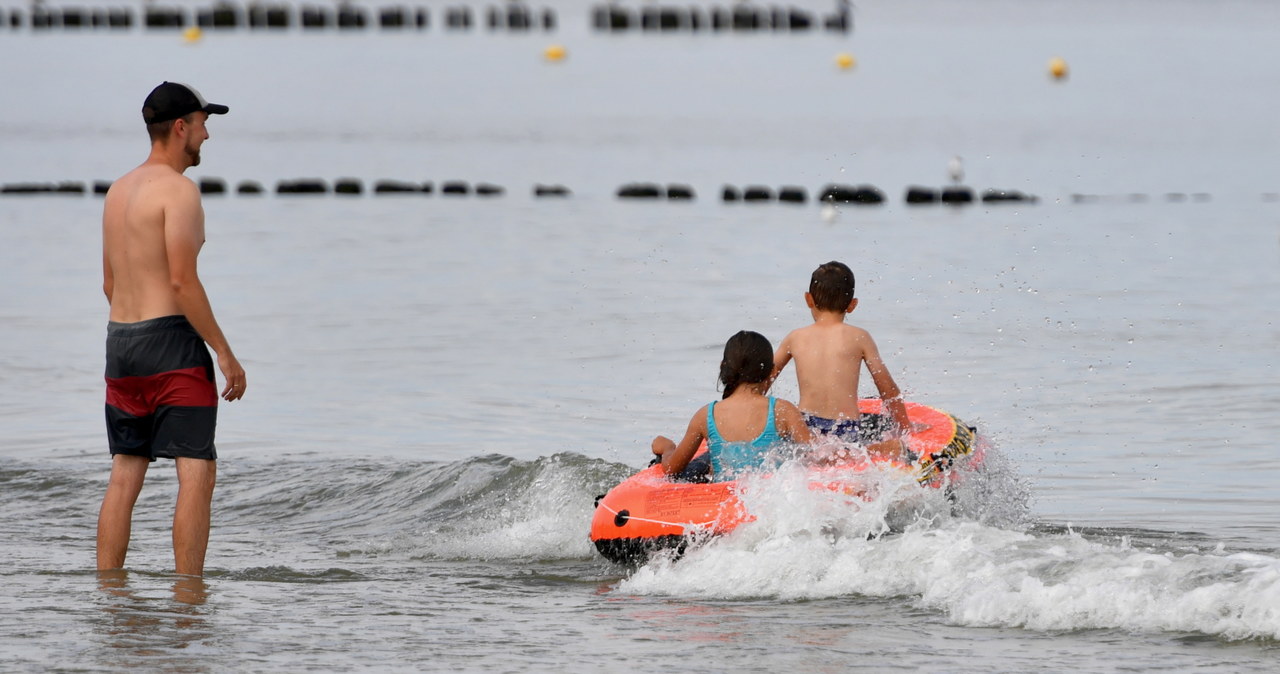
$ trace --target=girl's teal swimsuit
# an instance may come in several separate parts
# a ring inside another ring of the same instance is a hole
[[[716,427],[714,417],[715,402],[710,403],[707,413],[708,451],[716,481],[727,481],[735,479],[745,472],[757,470],[765,466],[768,452],[783,442],[775,425],[775,412],[776,398],[769,397],[769,410],[765,428],[758,437],[750,441],[729,442],[722,437]]]

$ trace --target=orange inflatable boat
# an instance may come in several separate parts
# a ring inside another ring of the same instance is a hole
[[[674,480],[667,477],[660,465],[651,465],[628,478],[597,500],[589,537],[603,556],[615,562],[630,563],[642,561],[653,551],[665,548],[683,548],[691,534],[723,534],[754,518],[738,499],[738,483],[734,481]],[[960,457],[971,456],[971,467],[982,461],[975,443],[976,430],[946,412],[915,403],[905,403],[914,428],[907,438],[908,448],[919,458],[910,464],[895,464],[905,471],[913,471],[922,488],[944,488],[953,481],[953,463]],[[841,491],[853,497],[863,496],[861,486],[837,477],[868,468],[867,460],[861,457],[841,466],[812,468],[811,488]],[[859,400],[864,437],[872,442],[878,430],[886,425],[879,399]],[[695,462],[705,454],[705,445],[695,457]]]

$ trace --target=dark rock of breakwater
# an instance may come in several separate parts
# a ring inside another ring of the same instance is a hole
[[[219,3],[210,8],[197,8],[196,13],[196,25],[201,28],[221,30],[238,28],[245,23],[244,11],[238,7],[227,4]]]
[[[0,186],[0,194],[7,195],[45,195],[49,194],[62,195],[83,195],[87,192],[85,183],[77,181],[64,181],[57,183],[37,183],[33,182],[15,183],[7,183]]]
[[[446,181],[442,183],[440,191],[442,195],[455,196],[464,196],[470,194],[470,185],[464,181]]]
[[[260,183],[250,180],[246,180],[240,182],[237,186],[237,193],[241,195],[247,195],[249,196],[260,195],[264,193],[264,188]]]
[[[1015,190],[1006,190],[993,188],[989,188],[983,191],[981,199],[983,203],[1033,203],[1038,201],[1037,197]]]
[[[829,184],[820,191],[818,199],[821,202],[835,204],[849,204],[872,205],[882,204],[885,200],[885,194],[878,188],[869,184],[857,185]]]
[[[525,32],[540,28],[547,31],[552,31],[556,29],[557,20],[554,12],[549,9],[536,10],[521,3],[509,3],[504,6],[488,6],[485,11],[486,25],[490,31],[504,29],[515,32]]]
[[[383,179],[375,182],[373,192],[376,195],[413,194],[431,194],[433,191],[433,184],[429,182],[421,183]]]
[[[624,199],[655,200],[664,198],[674,201],[690,201],[696,199],[696,192],[690,185],[677,183],[669,184],[665,186],[655,183],[628,183],[619,187],[616,193],[617,198]]]
[[[147,5],[143,11],[143,25],[148,29],[181,29],[188,25],[188,13],[186,8],[178,6]]]
[[[973,203],[975,199],[974,191],[970,188],[965,186],[949,186],[943,188],[940,193],[940,201],[945,204],[952,205],[964,205]]]
[[[904,202],[910,205],[934,204],[940,202],[940,197],[939,190],[932,188],[915,185],[907,187],[904,197]]]
[[[807,202],[808,194],[805,188],[799,186],[786,185],[779,187],[777,199],[780,203],[801,204]]]
[[[667,198],[670,200],[692,200],[696,197],[694,189],[691,186],[683,184],[671,184],[667,186]]]
[[[290,6],[285,4],[270,4],[250,3],[244,13],[247,26],[251,29],[273,29],[277,30],[289,28],[294,22],[295,14]],[[224,4],[223,8],[231,8],[230,4]]]
[[[558,184],[536,184],[533,188],[533,195],[536,197],[566,197],[571,196],[571,191],[566,186]]]
[[[594,5],[591,10],[591,25],[595,31],[613,33],[635,31],[643,33],[702,32],[724,32],[757,33],[762,32],[791,33],[804,32],[821,28],[831,32],[849,33],[853,27],[850,3],[846,0],[839,0],[830,14],[822,15],[793,6],[766,5],[749,2],[721,5],[699,6],[659,3],[634,8],[615,2]]]
[[[808,193],[805,188],[793,185],[785,185],[775,189],[769,186],[754,184],[744,186],[740,188],[733,185],[725,185],[722,189],[722,200],[726,202],[742,201],[748,203],[760,203],[776,201],[780,203],[795,204],[804,204],[808,199]]]
[[[320,179],[299,179],[297,180],[282,180],[277,183],[276,194],[281,195],[311,195],[324,194],[328,192],[328,187],[326,182]]]
[[[617,197],[625,199],[660,199],[666,197],[666,191],[661,185],[654,183],[630,183],[619,187],[617,191]]]
[[[201,194],[208,195],[220,195],[225,194],[227,190],[225,181],[221,178],[207,177],[201,177],[198,183]]]
[[[363,183],[357,178],[340,178],[334,182],[334,186],[333,190],[335,194],[340,195],[356,196],[363,194]]]

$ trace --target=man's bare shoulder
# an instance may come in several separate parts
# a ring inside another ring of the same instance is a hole
[[[108,199],[113,195],[134,198],[141,196],[163,200],[170,197],[186,198],[191,194],[199,195],[199,190],[194,181],[167,165],[147,162],[137,167],[122,176],[113,183],[107,193]]]

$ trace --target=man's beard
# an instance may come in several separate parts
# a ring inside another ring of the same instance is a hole
[[[201,158],[199,149],[193,150],[189,149],[187,153],[190,160],[190,166],[194,167],[200,165]]]

